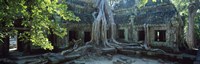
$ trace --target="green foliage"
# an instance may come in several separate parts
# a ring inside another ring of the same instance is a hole
[[[140,0],[139,3],[140,4],[136,6],[139,8],[140,8],[144,6],[148,1],[149,0]]]
[[[172,4],[175,4],[173,5],[177,8],[176,9],[182,17],[185,17],[183,18],[182,19],[185,25],[184,27],[184,31],[185,35],[184,38],[186,38],[186,34],[188,29],[187,30],[188,26],[187,24],[189,23],[187,23],[188,19],[188,9],[189,1],[187,0],[171,0]]]
[[[156,0],[151,0],[154,2],[156,2]]]
[[[196,17],[195,18],[195,38],[199,40],[200,40],[200,13],[197,13]]]
[[[175,6],[178,11],[181,15],[183,17],[184,17],[183,21],[184,21],[186,25],[185,24],[185,30],[184,28],[185,32],[185,34],[187,29],[186,28],[188,27],[187,23],[188,19],[188,13],[189,15],[188,11],[188,7],[190,2],[190,0],[171,0],[171,1]],[[197,39],[200,39],[200,26],[199,28],[200,22],[200,18],[199,20],[200,16],[199,12],[198,11],[196,16],[195,17],[195,21],[194,19],[195,25],[195,35]]]
[[[55,16],[60,16],[62,19],[70,21],[79,21],[80,19],[73,14],[72,11],[69,11],[67,6],[65,0],[15,0],[11,1],[5,0],[0,0],[0,24],[5,23],[5,25],[4,26],[0,26],[0,28],[7,28],[14,27],[15,20],[20,18],[24,19],[22,21],[22,25],[27,28],[30,28],[30,31],[27,31],[23,33],[24,34],[20,35],[21,38],[25,38],[21,40],[29,40],[34,44],[32,45],[40,46],[45,49],[49,49],[52,50],[53,48],[47,37],[50,34],[55,34],[60,37],[64,37],[67,33],[66,32],[66,28],[63,28],[63,27],[60,23],[61,20],[56,20]],[[6,29],[0,33],[0,36],[4,36],[3,37],[7,34],[4,33],[12,32],[10,30]]]
[[[189,4],[190,3],[189,0],[171,0],[171,1],[175,6],[181,15],[188,15],[188,10],[187,12]]]

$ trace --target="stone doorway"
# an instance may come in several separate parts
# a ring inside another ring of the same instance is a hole
[[[91,40],[91,32],[84,32],[84,42],[87,42]]]
[[[142,31],[138,31],[138,41],[144,41],[145,39],[145,33],[142,29]]]

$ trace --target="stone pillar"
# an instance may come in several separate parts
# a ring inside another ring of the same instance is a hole
[[[84,42],[84,31],[80,30],[78,33],[78,40],[81,40],[79,41]]]
[[[150,43],[150,28],[148,24],[147,23],[147,28],[146,26],[147,32],[146,31],[147,38],[147,44],[149,47]]]
[[[133,42],[133,29],[132,25],[128,25],[131,27],[129,28],[128,29],[128,38],[129,42]]]
[[[129,41],[128,38],[128,29],[124,29],[124,34],[126,42],[127,41]]]
[[[136,42],[137,40],[137,33],[135,23],[134,19],[135,21],[135,16],[133,14],[131,17],[131,30],[130,28],[131,32],[130,30],[131,34],[132,35],[128,35],[132,37],[131,38],[132,42]],[[137,12],[134,13],[137,14]]]

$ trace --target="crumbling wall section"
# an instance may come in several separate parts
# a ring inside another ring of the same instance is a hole
[[[75,31],[77,36],[76,37],[78,38],[73,40],[75,41],[79,41],[77,42],[85,43],[84,40],[84,36],[85,38],[84,32],[91,32],[92,26],[91,24],[87,24],[75,23],[68,23],[70,24],[66,24],[68,34],[63,38],[62,39],[58,38],[58,42],[57,46],[61,48],[65,48],[68,47],[69,43],[74,41],[69,41],[69,37],[70,39],[69,35],[69,31]]]

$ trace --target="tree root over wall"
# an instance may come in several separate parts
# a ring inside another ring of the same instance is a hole
[[[115,39],[116,35],[116,24],[115,24],[113,15],[110,7],[107,0],[94,0],[95,8],[97,8],[97,10],[92,14],[94,18],[94,21],[92,25],[92,31],[91,40],[85,44],[85,45],[74,48],[67,50],[64,51],[60,54],[68,56],[78,55],[83,56],[93,54],[104,54],[109,53],[107,54],[115,53],[119,53],[119,51],[124,50],[128,50],[125,48],[129,46],[129,45],[117,42]],[[130,50],[134,51],[138,49],[140,49],[140,51],[154,51],[159,52],[163,54],[167,54],[168,53],[163,50],[159,49],[149,49],[148,44],[148,40],[146,37],[146,43],[144,45],[140,46],[141,45],[131,48],[133,47],[128,48],[129,52]],[[107,35],[107,31],[110,30],[111,37],[108,40]],[[148,32],[148,26],[147,26],[143,28],[147,29],[144,31]]]
[[[94,18],[94,21],[92,25],[92,31],[91,40],[85,44],[86,45],[80,47],[80,46],[76,48],[71,48],[73,49],[67,50],[62,52],[63,55],[77,54],[84,55],[90,53],[94,53],[101,54],[102,52],[115,51],[121,48],[126,46],[126,44],[124,44],[120,43],[115,40],[116,34],[116,25],[114,21],[114,18],[112,13],[111,8],[108,4],[108,1],[106,0],[94,0],[94,5],[96,9],[97,7],[97,10],[92,14]],[[111,37],[108,40],[107,35],[107,31],[110,30]],[[142,46],[146,49],[148,47]],[[151,50],[153,49],[148,49]],[[153,50],[155,50],[154,48]]]

